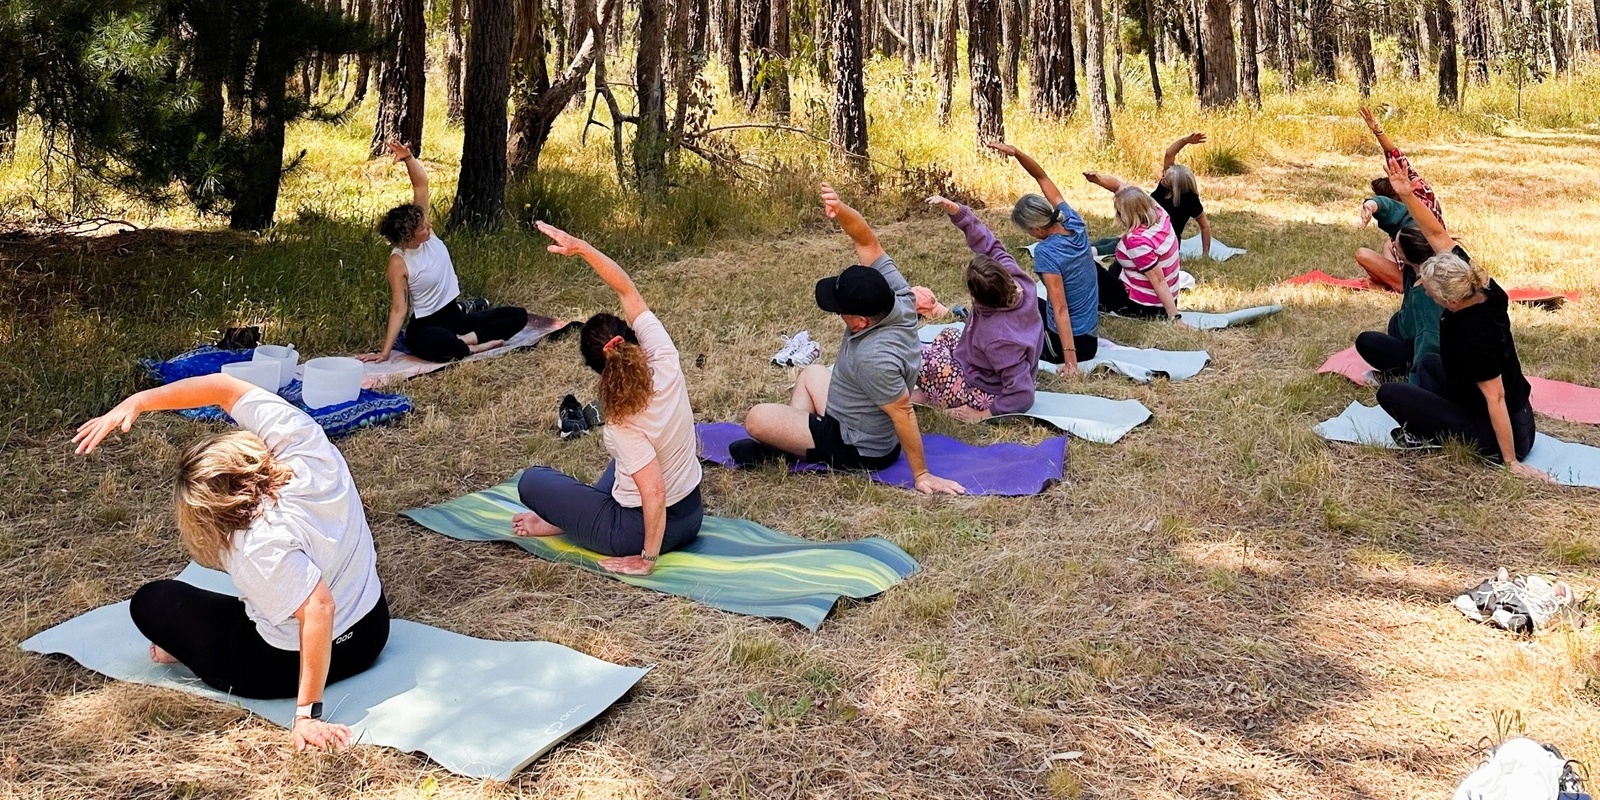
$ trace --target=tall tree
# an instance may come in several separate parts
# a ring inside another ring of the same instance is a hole
[[[1034,114],[1054,118],[1062,118],[1073,113],[1077,100],[1077,91],[1072,39],[1072,4],[1070,0],[1032,0],[1031,19],[1031,45],[1029,49],[1030,108]]]
[[[1002,57],[1000,63],[1000,76],[1005,100],[1009,102],[1017,97],[1019,90],[1019,67],[1023,38],[1024,16],[1020,0],[1000,0],[1002,36]]]
[[[1106,81],[1104,60],[1105,42],[1105,18],[1101,0],[1086,0],[1086,51],[1085,58],[1092,125],[1097,144],[1104,146],[1115,141],[1111,113],[1106,93]]]
[[[1154,103],[1157,110],[1161,109],[1163,102],[1163,93],[1159,75],[1157,50],[1161,40],[1160,30],[1155,24],[1155,14],[1154,7],[1158,0],[1142,0],[1142,45],[1147,58],[1147,63],[1151,84]]]
[[[1236,53],[1230,0],[1202,0],[1202,37],[1205,51],[1204,74],[1199,99],[1202,108],[1218,108],[1235,104],[1238,96],[1237,71],[1238,59]]]
[[[666,134],[664,55],[667,18],[666,0],[639,0],[638,7],[639,34],[635,62],[635,84],[637,88],[637,128],[633,146],[635,173],[641,193],[653,196],[661,195],[666,189],[666,157],[669,146]]]
[[[980,148],[987,142],[1004,139],[1003,94],[999,63],[1001,31],[1000,0],[967,0],[967,15],[969,26],[967,51],[972,102],[976,116],[977,138]]]
[[[868,129],[865,103],[862,0],[828,0],[833,21],[832,34],[834,53],[833,71],[835,77],[831,129],[832,143],[860,167],[865,167],[868,156]]]
[[[1457,44],[1455,32],[1454,13],[1449,0],[1437,0],[1437,13],[1439,30],[1438,95],[1438,104],[1442,107],[1459,107],[1459,80],[1457,56]]]
[[[1257,31],[1257,0],[1240,0],[1240,81],[1243,94],[1247,102],[1253,107],[1259,109],[1261,105],[1259,81],[1258,44]]]
[[[766,61],[769,54],[770,22],[770,0],[741,0],[742,38],[746,51],[749,73],[746,88],[749,95],[749,106],[753,110],[765,90],[765,82],[769,76],[765,71]]]
[[[1371,37],[1372,17],[1370,10],[1364,0],[1357,0],[1350,6],[1350,16],[1348,21],[1349,43],[1348,51],[1355,68],[1359,94],[1364,98],[1370,97],[1376,78],[1376,65],[1373,57]]]
[[[780,120],[787,121],[791,114],[791,101],[789,63],[792,56],[791,33],[791,0],[771,0],[770,18],[768,70],[768,95],[774,115]]]
[[[462,77],[465,46],[465,12],[466,0],[449,0],[450,4],[447,28],[447,44],[445,60],[444,78],[446,85],[446,119],[449,124],[458,125],[463,121]]]
[[[938,96],[936,114],[938,125],[942,127],[949,125],[952,110],[954,85],[958,59],[958,39],[960,15],[960,0],[941,0],[944,4],[941,12],[942,24],[936,69],[938,80]]]
[[[510,123],[508,146],[508,165],[512,175],[521,176],[538,168],[538,161],[556,119],[584,83],[596,60],[604,55],[605,33],[621,0],[603,0],[600,18],[595,18],[591,5],[589,24],[582,41],[573,53],[571,62],[552,80],[546,67],[544,8],[542,0],[516,0],[518,22],[512,50],[512,93],[516,109]]]
[[[514,0],[471,0],[469,10],[472,27],[467,49],[464,131],[463,149],[457,191],[449,221],[452,226],[491,228],[498,226],[503,212],[508,171],[507,150],[507,111],[510,92],[510,69],[516,19]]]
[[[426,32],[423,0],[383,0],[381,8],[386,29],[394,36],[395,46],[389,58],[383,63],[379,81],[379,103],[374,133],[369,150],[374,157],[384,154],[386,142],[397,141],[406,145],[419,158],[422,154],[422,142],[426,77]]]
[[[1337,22],[1333,0],[1310,0],[1308,10],[1310,39],[1314,71],[1318,79],[1330,83],[1335,82],[1337,75]]]
[[[718,0],[721,52],[727,75],[727,81],[730,93],[735,99],[744,97],[746,89],[742,60],[743,34],[743,7],[742,0]]]
[[[1293,13],[1293,0],[1276,0],[1278,19],[1277,27],[1279,34],[1277,44],[1281,66],[1280,75],[1284,92],[1291,93],[1296,89],[1296,69],[1297,63],[1294,34],[1295,24]]]
[[[369,89],[370,76],[374,68],[374,58],[372,52],[362,52],[356,56],[356,71],[355,82],[350,103],[352,107],[358,105],[365,99]],[[357,7],[357,18],[361,25],[368,26],[372,23],[372,0],[358,0]],[[216,87],[220,92],[220,84]]]

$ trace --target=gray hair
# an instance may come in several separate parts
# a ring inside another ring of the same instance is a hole
[[[1427,259],[1418,269],[1419,278],[1424,288],[1434,299],[1446,303],[1460,302],[1487,288],[1490,278],[1481,267],[1464,260],[1453,253],[1442,253]]]
[[[1014,224],[1025,231],[1048,228],[1062,222],[1062,216],[1058,209],[1050,204],[1042,195],[1031,193],[1019,198],[1012,209],[1011,218]]]

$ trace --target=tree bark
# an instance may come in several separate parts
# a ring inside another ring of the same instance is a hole
[[[637,88],[637,127],[633,147],[635,171],[640,192],[648,196],[660,196],[666,190],[666,157],[669,146],[666,135],[664,56],[667,17],[664,0],[640,0],[638,4],[639,39],[635,62],[635,84]]]
[[[967,11],[969,30],[967,51],[972,102],[975,112],[978,144],[980,148],[989,141],[1004,140],[1003,94],[1000,59],[1000,42],[1002,32],[1000,4],[1006,0],[967,0]]]
[[[1163,102],[1163,96],[1158,69],[1158,46],[1161,40],[1160,30],[1155,26],[1153,7],[1158,0],[1143,0],[1141,5],[1147,62],[1151,83],[1154,103],[1157,110],[1161,109]]]
[[[1277,25],[1279,36],[1277,44],[1281,66],[1280,75],[1284,92],[1291,93],[1295,90],[1297,61],[1294,36],[1295,21],[1293,17],[1293,0],[1277,0],[1276,4],[1279,16]]]
[[[1377,78],[1372,48],[1371,35],[1372,20],[1367,5],[1363,2],[1356,2],[1351,6],[1352,14],[1349,26],[1349,52],[1357,74],[1358,91],[1361,97],[1366,98],[1370,97]]]
[[[771,9],[769,39],[769,78],[768,95],[774,116],[781,121],[789,121],[792,112],[789,70],[789,61],[792,55],[790,22],[791,18],[790,0],[771,0]]]
[[[1437,13],[1439,32],[1439,56],[1438,71],[1439,81],[1438,104],[1442,107],[1452,108],[1459,107],[1459,83],[1454,13],[1449,0],[1437,0]]]
[[[1000,0],[1000,5],[1002,28],[1003,54],[1000,64],[1000,75],[1004,98],[1007,103],[1016,99],[1019,91],[1019,68],[1022,46],[1024,19],[1020,0]]]
[[[396,141],[406,145],[419,158],[422,154],[422,140],[425,106],[426,67],[425,63],[426,37],[423,0],[383,0],[383,11],[386,28],[396,35],[395,48],[383,65],[379,80],[379,102],[374,134],[368,151],[375,157],[384,154],[386,142]]]
[[[513,92],[516,109],[510,124],[508,146],[508,166],[512,175],[520,177],[538,169],[539,159],[555,121],[584,83],[596,60],[604,57],[606,32],[621,0],[605,0],[600,17],[595,17],[591,5],[587,29],[583,29],[583,39],[571,56],[572,60],[553,81],[546,66],[542,0],[517,0],[519,20],[512,50]]]
[[[936,112],[938,126],[943,127],[949,124],[952,110],[954,85],[958,58],[959,7],[960,0],[941,0],[946,4],[942,13],[943,20],[937,62],[938,86],[938,98]],[[1036,2],[1045,2],[1048,0],[1036,0]]]
[[[730,94],[736,99],[744,97],[746,89],[742,61],[743,34],[742,17],[742,0],[719,0],[722,54],[727,76]]]
[[[1240,0],[1240,66],[1239,73],[1242,92],[1249,105],[1257,109],[1261,108],[1261,100],[1259,83],[1258,41],[1257,32],[1257,0]]]
[[[1203,0],[1202,33],[1205,57],[1203,70],[1204,74],[1199,100],[1201,108],[1220,108],[1235,104],[1238,97],[1237,71],[1238,59],[1236,54],[1230,0]]]
[[[741,5],[742,35],[746,52],[746,59],[749,69],[746,87],[749,105],[753,109],[765,90],[765,82],[771,76],[766,73],[766,61],[768,56],[770,5],[769,0],[743,0]]]
[[[250,83],[253,91],[249,93],[250,128],[230,217],[230,228],[237,230],[264,230],[273,224],[283,171],[283,152],[286,123],[290,115],[287,89],[296,61],[293,45],[284,37],[265,36],[260,40]]]
[[[828,0],[833,21],[832,34],[834,53],[834,98],[831,122],[831,137],[834,146],[843,151],[858,168],[866,168],[868,153],[868,123],[865,104],[862,0]]]
[[[507,109],[510,92],[510,73],[515,17],[513,0],[470,0],[469,12],[472,28],[466,55],[466,84],[464,100],[464,140],[456,198],[450,213],[450,225],[487,229],[499,226],[503,212],[508,171],[507,150]]]
[[[1421,70],[1420,45],[1417,39],[1416,20],[1406,13],[1399,21],[1397,41],[1399,49],[1405,65],[1406,73],[1411,81],[1421,81]]]
[[[465,10],[466,0],[450,0],[444,78],[446,85],[446,122],[452,125],[461,125],[463,118],[462,76],[465,47]]]
[[[1113,101],[1116,108],[1120,110],[1124,107],[1124,87],[1122,75],[1124,60],[1124,47],[1121,33],[1123,4],[1122,0],[1114,0],[1113,5],[1113,24],[1111,29],[1113,44],[1113,66],[1112,70],[1113,92]]]
[[[1337,22],[1335,18],[1335,7],[1332,0],[1311,0],[1308,10],[1311,46],[1314,71],[1318,79],[1331,84],[1337,78]]]
[[[362,52],[356,58],[356,77],[350,104],[353,107],[362,103],[368,93],[370,76],[374,67],[373,58],[370,52]],[[364,25],[371,24],[372,0],[360,0],[357,9],[357,18]]]
[[[1094,133],[1097,144],[1105,146],[1115,141],[1110,108],[1107,98],[1104,60],[1105,40],[1105,27],[1104,14],[1101,0],[1086,0],[1086,29],[1085,36],[1087,49],[1085,56],[1089,102]]]
[[[1033,0],[1031,19],[1031,45],[1029,50],[1030,108],[1037,115],[1059,119],[1070,115],[1076,107],[1077,93],[1072,37],[1072,8],[1070,0]]]

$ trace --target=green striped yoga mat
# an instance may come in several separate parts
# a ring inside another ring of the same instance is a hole
[[[754,616],[791,619],[815,632],[841,596],[864,598],[879,594],[921,570],[919,563],[892,542],[877,536],[843,543],[819,543],[784,534],[749,521],[706,516],[700,536],[686,548],[663,555],[650,576],[624,576],[602,571],[596,564],[603,556],[568,543],[565,537],[517,537],[511,533],[511,516],[527,509],[518,501],[516,476],[497,486],[434,506],[402,512],[404,516],[436,532],[463,541],[508,541],[545,560],[569,563],[638,586],[691,599],[727,611]]]

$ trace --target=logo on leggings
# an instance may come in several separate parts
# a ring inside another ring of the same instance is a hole
[[[333,640],[332,644],[341,644],[351,639],[354,635],[354,631],[351,630]]]
[[[544,729],[545,735],[554,735],[560,733],[566,726],[567,721],[581,709],[585,706],[580,704],[570,709],[560,716],[557,721],[553,722]]]

